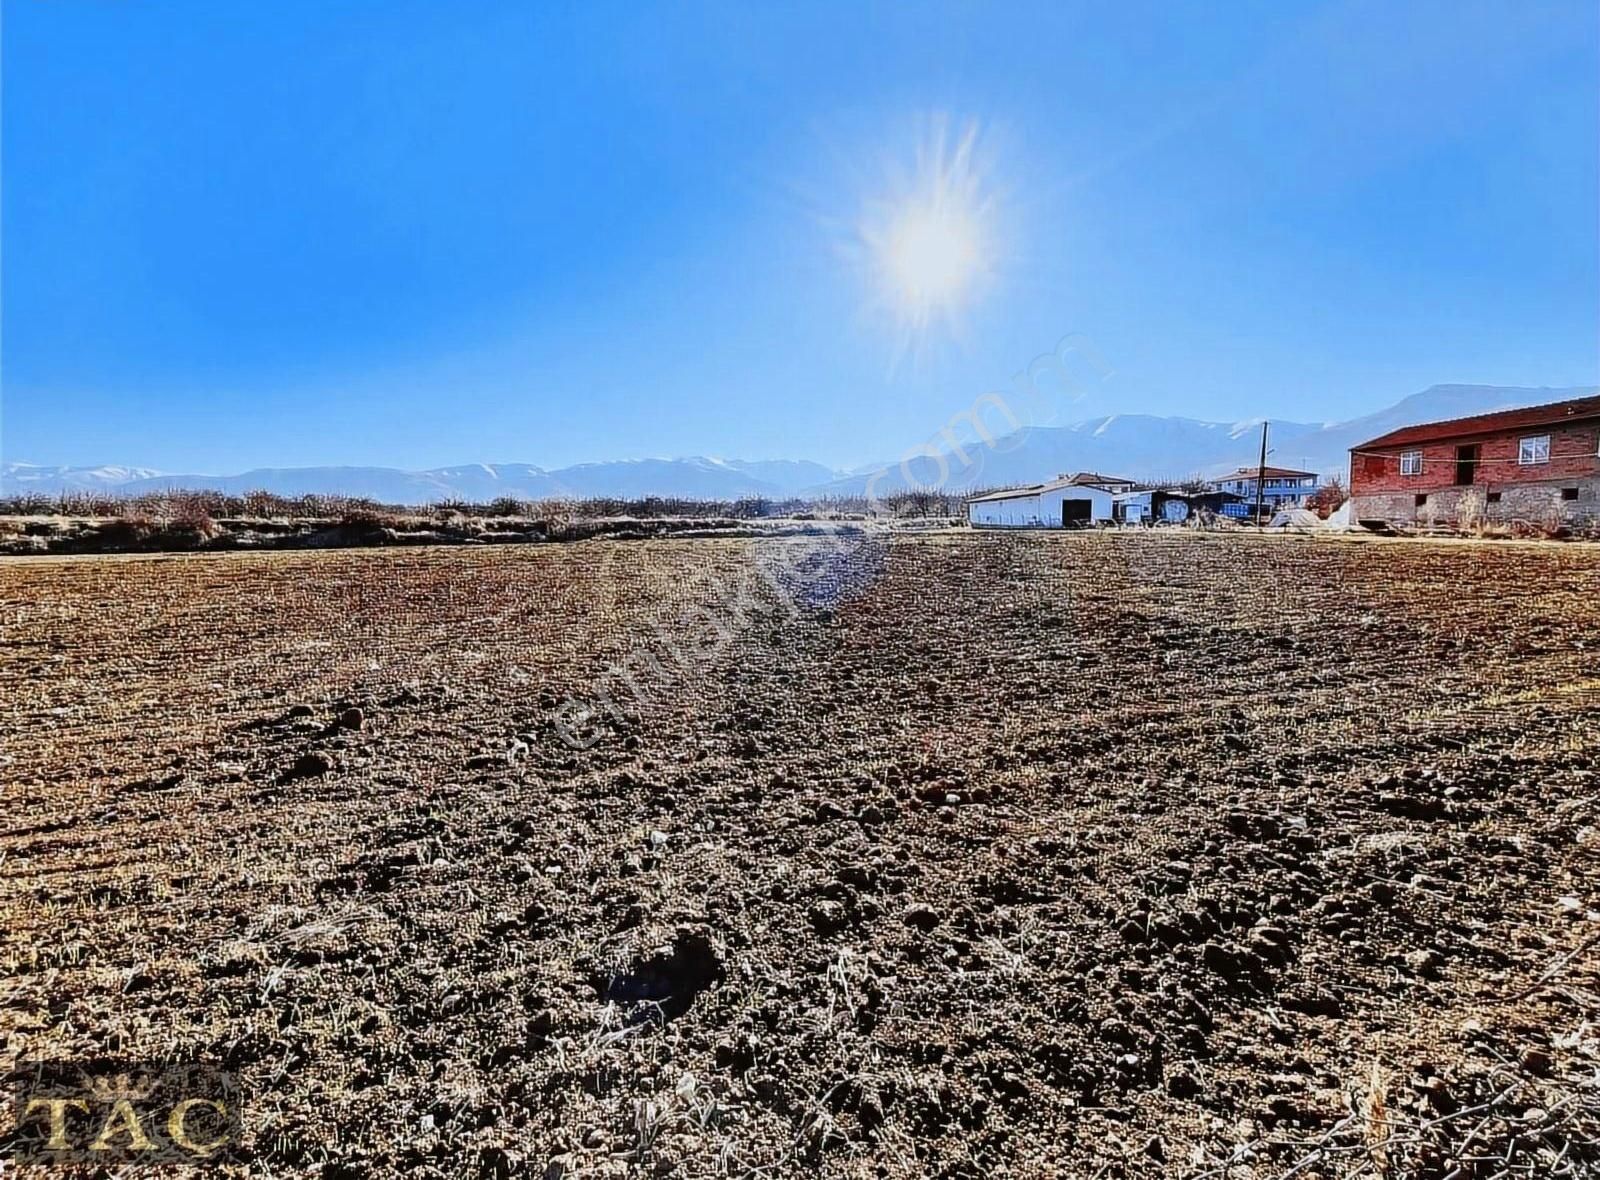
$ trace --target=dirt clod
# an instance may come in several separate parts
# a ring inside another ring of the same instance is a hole
[[[321,751],[309,751],[298,756],[285,776],[289,781],[320,777],[329,773],[334,769],[334,762],[331,756]]]
[[[641,1018],[670,1021],[686,1013],[699,994],[717,982],[724,974],[721,959],[709,936],[700,930],[679,930],[671,941],[618,972],[606,974],[596,982],[604,1000],[628,1006]]]

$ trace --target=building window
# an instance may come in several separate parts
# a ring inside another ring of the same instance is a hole
[[[1570,487],[1561,489],[1561,500],[1570,502],[1578,500],[1579,496],[1579,489],[1576,487]]]
[[[1550,456],[1550,435],[1524,437],[1520,440],[1518,464],[1528,465],[1548,463]]]
[[[1486,494],[1486,499],[1488,503],[1493,504],[1501,503],[1502,493],[1498,491],[1491,491]]]
[[[1413,476],[1420,475],[1422,471],[1422,451],[1407,451],[1400,454],[1400,471],[1403,476]]]
[[[1428,500],[1428,497],[1426,493],[1420,493],[1415,495],[1415,507],[1422,507],[1426,505]]]

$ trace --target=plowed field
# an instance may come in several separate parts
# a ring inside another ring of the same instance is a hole
[[[1167,535],[953,534],[850,540],[679,540],[505,548],[27,561],[0,566],[0,1067],[27,1056],[219,1060],[241,1077],[248,1142],[235,1171],[258,1175],[1388,1177],[1600,1175],[1600,554],[1594,548],[1341,542]]]

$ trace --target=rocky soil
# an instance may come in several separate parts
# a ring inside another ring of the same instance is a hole
[[[1600,556],[1592,549],[1177,535],[951,534],[840,539],[593,541],[575,545],[43,561],[0,566],[0,1060],[108,1054],[221,1061],[241,1076],[248,1139],[239,1174],[326,1176],[1427,1177],[1600,1175]]]

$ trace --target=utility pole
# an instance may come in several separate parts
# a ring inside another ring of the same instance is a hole
[[[1258,530],[1264,529],[1263,509],[1265,473],[1268,450],[1268,421],[1263,421],[1262,437],[1257,485],[1255,512],[1257,519]]]

